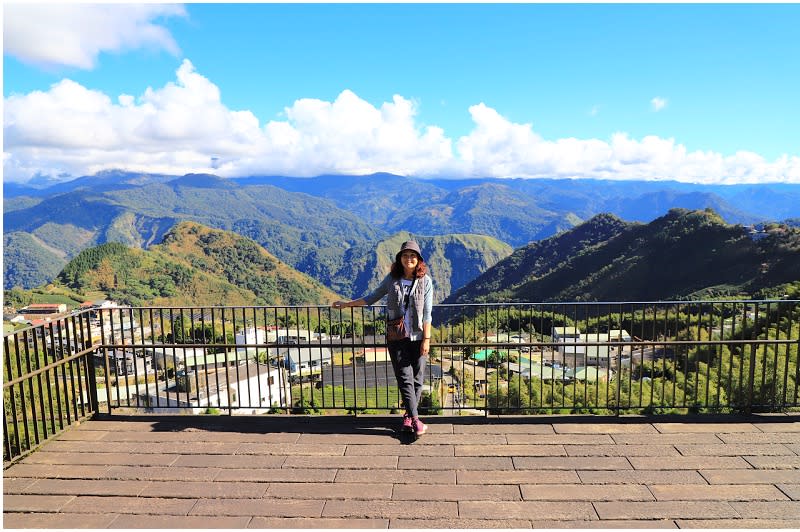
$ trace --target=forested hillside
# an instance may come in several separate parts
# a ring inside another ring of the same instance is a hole
[[[687,299],[709,297],[749,297],[781,284],[797,281],[800,276],[800,230],[781,224],[771,224],[756,239],[742,226],[727,224],[712,211],[691,211],[675,209],[648,224],[626,224],[607,216],[597,217],[570,231],[520,249],[450,297],[446,302],[505,301],[619,301]]]
[[[345,267],[337,274],[342,287],[351,286],[349,294],[354,298],[358,298],[375,288],[389,271],[396,254],[403,242],[413,238],[419,243],[435,285],[434,299],[437,303],[443,300],[454,290],[462,286],[510,254],[513,250],[508,244],[487,236],[463,234],[436,236],[419,236],[406,232],[399,232],[373,246],[363,246],[349,250],[346,256]]]
[[[129,247],[118,243],[109,243],[83,251],[64,268],[57,278],[57,282],[72,290],[88,295],[100,295],[131,305],[176,306],[183,305],[277,305],[328,304],[340,297],[317,281],[287,266],[253,241],[230,232],[211,229],[192,222],[183,222],[169,232],[162,243],[146,251]]]

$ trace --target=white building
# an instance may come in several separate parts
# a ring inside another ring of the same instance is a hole
[[[552,332],[553,342],[561,344],[556,347],[557,357],[559,361],[572,367],[583,364],[586,357],[586,346],[569,345],[582,341],[580,330],[576,327],[553,327]]]
[[[251,328],[242,329],[237,332],[235,336],[235,343],[238,345],[247,345],[248,347],[237,348],[237,353],[240,358],[255,358],[259,353],[267,351],[268,335],[267,331],[260,327],[249,327]],[[253,344],[260,344],[264,347],[258,346],[254,347]]]
[[[201,414],[212,408],[222,411],[232,407],[231,414],[238,415],[264,414],[276,407],[282,407],[290,404],[290,388],[286,378],[286,372],[267,365],[254,363],[233,369],[228,369],[228,374],[210,374],[191,372],[182,375],[156,390],[152,385],[141,393],[142,401],[148,405],[148,410],[160,414],[181,412],[182,413]]]
[[[168,369],[185,369],[190,370],[232,366],[246,362],[247,358],[245,352],[214,352],[212,348],[190,347],[175,348],[169,347],[153,347],[144,349],[145,354],[153,360],[154,367],[159,370]]]
[[[315,347],[301,347],[287,348],[286,351],[284,361],[285,366],[291,375],[302,375],[321,372],[322,366],[330,365],[332,361],[332,355],[330,349],[324,346]]]

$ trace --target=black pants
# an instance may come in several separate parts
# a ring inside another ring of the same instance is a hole
[[[418,417],[418,406],[421,399],[424,377],[424,371],[428,356],[421,356],[420,352],[422,341],[413,341],[405,339],[394,342],[389,342],[388,349],[400,392],[407,414],[412,417]]]

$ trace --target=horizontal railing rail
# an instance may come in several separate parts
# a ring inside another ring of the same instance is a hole
[[[231,307],[122,307],[90,309],[54,319],[48,324],[22,329],[4,337],[4,461],[19,458],[76,422],[98,413],[246,414],[398,411],[401,403],[385,341],[385,308],[380,306],[340,309],[318,306]],[[425,412],[497,414],[576,413],[658,413],[782,411],[800,408],[798,349],[800,342],[800,303],[795,300],[575,303],[435,305],[433,339],[427,365],[422,407]]]
[[[3,432],[4,438],[4,462],[24,456],[43,443],[77,423],[93,415],[97,410],[95,373],[92,363],[96,348],[92,343],[91,328],[86,311],[57,318],[45,324],[26,328],[4,336],[3,348],[4,366],[3,394],[4,416]]]

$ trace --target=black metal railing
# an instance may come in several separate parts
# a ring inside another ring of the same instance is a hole
[[[97,412],[97,393],[92,354],[96,352],[92,342],[91,329],[87,312],[53,320],[46,324],[27,328],[3,337],[4,363],[3,404],[4,408],[4,461],[23,456],[57,434]]]
[[[384,308],[377,306],[335,310],[328,307],[124,307],[91,309],[4,337],[4,460],[16,459],[76,422],[97,413],[137,413],[248,414],[394,411],[401,406],[386,346]],[[437,305],[434,311],[435,326],[422,403],[426,412],[501,414],[571,413],[658,413],[784,411],[800,407],[798,348],[800,341],[800,302],[793,300],[723,301]]]

